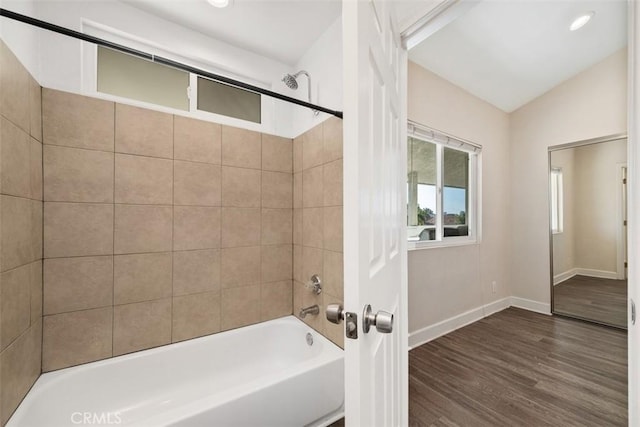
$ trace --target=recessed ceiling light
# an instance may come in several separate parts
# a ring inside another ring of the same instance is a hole
[[[223,8],[227,7],[230,3],[230,0],[207,0],[208,3],[213,6],[219,8]]]
[[[576,18],[569,27],[570,31],[575,31],[581,28],[589,22],[595,14],[594,10],[588,12],[583,14]]]

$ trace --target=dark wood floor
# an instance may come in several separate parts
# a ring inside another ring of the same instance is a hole
[[[559,284],[554,287],[554,312],[571,315],[614,326],[626,328],[627,320],[627,280],[621,280],[603,279],[577,275]]]
[[[539,314],[513,308],[509,308],[412,350],[409,355],[409,408],[410,426],[564,426],[627,426],[627,337],[624,331],[570,319]]]

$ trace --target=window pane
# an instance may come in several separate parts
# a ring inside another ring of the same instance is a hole
[[[558,219],[557,212],[558,214],[557,193],[557,175],[553,170],[551,173],[551,195],[550,199],[551,203],[551,222],[552,232],[557,232],[558,228]]]
[[[562,170],[558,168],[554,168],[551,172],[551,207],[551,227],[553,233],[561,233],[563,228],[563,191]]]
[[[443,234],[444,237],[465,236],[469,235],[468,226],[469,188],[469,153],[445,147],[443,151]]]
[[[199,77],[198,80],[198,103],[197,108],[200,110],[232,117],[257,123],[261,123],[261,95],[253,92],[248,91]]]
[[[437,207],[436,175],[437,171],[436,156],[436,144],[409,137],[408,144],[408,223],[410,240],[434,240],[436,221]]]
[[[99,46],[97,64],[97,91],[127,98],[187,111],[189,107],[189,101],[187,91],[189,84],[189,73],[169,67]]]

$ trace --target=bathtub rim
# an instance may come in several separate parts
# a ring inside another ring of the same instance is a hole
[[[329,348],[329,352],[336,355],[341,355],[344,350],[334,343],[329,339],[294,315],[287,315],[281,317],[249,325],[243,326],[198,337],[191,338],[146,349],[143,349],[120,355],[79,364],[53,370],[41,373],[37,380],[39,380],[45,376],[52,377],[56,374],[61,374],[66,373],[71,370],[80,371],[87,370],[97,366],[105,366],[125,360],[132,360],[146,356],[160,353],[184,347],[193,346],[206,341],[211,340],[224,334],[236,334],[242,331],[248,331],[263,328],[268,325],[281,323],[288,324],[290,323],[307,328],[311,332],[316,333]]]

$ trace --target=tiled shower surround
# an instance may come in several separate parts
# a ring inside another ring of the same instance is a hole
[[[324,304],[342,301],[342,122],[332,117],[294,140],[40,87],[5,45],[0,41],[0,425],[4,425],[40,373],[215,333],[287,315],[314,304],[320,305],[320,314],[303,320],[341,346],[343,342],[342,327],[326,322]],[[318,296],[305,286],[313,273],[322,277],[324,291]]]
[[[41,368],[42,315],[42,163],[41,88],[1,40],[0,42],[0,270],[0,425],[4,425],[17,406],[40,374]]]
[[[315,302],[309,289],[292,286],[294,259],[294,147],[298,144],[289,139],[43,88],[44,246],[43,371],[49,371],[235,328],[298,312],[302,304]],[[318,169],[309,169],[309,187],[302,191],[315,193],[310,200],[329,195],[326,217],[329,225],[341,224],[341,178],[341,160],[324,165],[324,156]],[[341,150],[341,122],[332,120],[303,135],[303,147],[318,147],[321,155],[333,144]],[[307,257],[316,255],[341,266],[341,235],[323,230],[323,224],[309,223],[309,233],[326,235],[331,254],[313,252],[318,242],[309,240]],[[336,272],[318,270],[313,262],[299,279],[300,283],[311,272],[330,276],[325,283],[334,299],[341,299]],[[314,184],[312,174],[327,169],[326,191]],[[318,316],[312,326],[325,333],[324,315]],[[294,294],[304,298],[296,304]]]
[[[317,304],[321,307],[320,316],[307,316],[304,321],[337,344],[343,346],[344,334],[342,325],[336,325],[327,321],[323,311],[327,304],[343,302],[343,163],[342,120],[331,118],[293,140],[294,188],[293,238],[294,248],[294,313],[298,314],[301,307],[306,307]],[[314,273],[320,276],[323,283],[323,292],[319,295],[313,294],[306,285]]]
[[[92,98],[43,89],[44,176],[44,287],[43,372],[210,334],[286,315],[292,313],[292,140]]]

